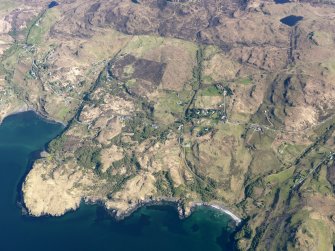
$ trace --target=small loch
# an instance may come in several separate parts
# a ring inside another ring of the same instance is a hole
[[[288,16],[281,19],[280,18],[280,22],[286,25],[291,27],[295,26],[298,22],[302,20],[304,18],[301,16],[290,15]]]
[[[56,1],[53,1],[49,3],[48,6],[49,9],[55,7],[59,5],[60,4]]]

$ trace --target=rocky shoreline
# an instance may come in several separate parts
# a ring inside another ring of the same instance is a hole
[[[118,221],[120,221],[130,216],[136,211],[143,207],[148,206],[171,206],[176,209],[181,220],[182,219],[187,217],[190,215],[185,214],[184,207],[183,209],[182,201],[175,199],[161,199],[163,200],[155,199],[157,200],[151,199],[153,200],[147,200],[139,202],[133,207],[129,208],[127,211],[121,212],[117,210],[112,208],[108,209],[103,202],[95,201],[89,201],[84,200],[85,204],[95,205],[99,205],[106,209],[107,212]]]
[[[243,220],[239,217],[222,205],[214,204],[203,202],[192,202],[189,206],[185,206],[183,201],[179,199],[175,198],[162,198],[160,199],[152,199],[138,202],[134,207],[130,208],[126,211],[121,213],[115,209],[108,209],[103,202],[97,201],[83,200],[85,204],[93,205],[97,205],[101,206],[106,209],[107,212],[118,221],[123,220],[128,217],[136,211],[143,207],[148,206],[171,206],[176,209],[177,212],[180,219],[184,219],[188,217],[199,207],[206,207],[214,209],[218,211],[222,212],[227,215],[233,220],[235,221],[237,227]],[[74,210],[69,210],[72,211]]]
[[[166,205],[174,207],[177,211],[180,219],[184,219],[191,215],[196,208],[201,206],[208,207],[215,209],[224,213],[228,215],[235,221],[237,226],[241,221],[241,219],[222,205],[203,202],[192,202],[186,205],[183,201],[177,198],[173,198],[163,197],[165,198],[160,198],[143,200],[138,202],[127,210],[122,212],[116,209],[111,208],[107,208],[103,201],[89,199],[84,197],[82,201],[86,204],[97,204],[103,207],[117,220],[122,220],[129,216],[137,210],[142,207],[147,206],[162,206]],[[63,122],[57,121],[50,118],[31,108],[23,108],[18,111],[8,114],[4,119],[12,115],[24,112],[33,112],[40,116],[44,119],[53,123],[61,123],[66,126]],[[18,201],[18,205],[22,208],[22,214],[27,215],[34,216],[34,214],[30,212],[29,208],[25,204],[23,199],[24,195],[23,187],[22,186],[19,194],[21,195]],[[68,212],[75,211],[80,206],[80,202],[76,207],[65,211],[61,214],[53,215],[54,214],[43,213],[40,215],[59,216]],[[43,158],[45,151],[41,151],[39,154],[39,158]],[[24,177],[22,183],[23,185],[26,177]]]
[[[174,208],[177,212],[180,219],[184,219],[188,217],[199,207],[205,207],[214,209],[227,215],[235,222],[237,227],[243,220],[222,205],[214,204],[203,202],[193,202],[189,205],[185,206],[183,201],[179,199],[175,198],[162,198],[160,199],[150,199],[138,202],[135,206],[130,208],[126,211],[122,212],[112,208],[106,208],[105,204],[101,201],[94,201],[87,199],[83,199],[80,204],[93,205],[97,205],[103,207],[116,221],[121,221],[130,216],[139,209],[143,207],[150,206],[170,206]],[[39,216],[35,216],[31,213],[22,200],[17,203],[22,209],[22,214],[35,217],[41,217]],[[76,208],[70,209],[64,212],[63,215],[67,213],[76,211],[80,206],[80,205]],[[56,217],[61,215],[55,215],[45,214],[40,216],[45,216]],[[23,193],[23,191],[20,192]]]

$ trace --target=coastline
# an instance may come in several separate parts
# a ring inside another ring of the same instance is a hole
[[[214,204],[199,202],[195,203],[194,202],[194,207],[204,206],[205,207],[210,207],[222,212],[226,214],[232,218],[236,223],[236,225],[239,225],[242,221],[242,219],[240,218],[232,212],[225,207],[217,204]]]
[[[17,184],[17,177],[25,177],[22,173],[25,169],[27,160],[38,159],[40,150],[32,151],[26,151],[22,157],[23,161],[17,171],[11,173],[14,178],[11,187],[14,188],[5,201],[6,210],[10,212],[4,211],[3,217],[9,225],[15,223],[14,241],[16,237],[20,236],[20,248],[14,243],[14,249],[33,249],[36,245],[45,247],[54,242],[60,244],[55,249],[62,249],[62,243],[69,241],[69,235],[71,239],[67,248],[74,250],[80,245],[94,248],[98,243],[107,247],[111,245],[122,248],[128,240],[134,241],[139,236],[138,240],[145,239],[141,243],[132,245],[142,249],[148,241],[155,239],[158,248],[166,240],[172,243],[170,250],[176,247],[190,246],[199,247],[214,247],[219,248],[225,245],[233,245],[232,238],[236,225],[225,215],[209,209],[199,208],[186,220],[179,220],[177,212],[178,205],[183,206],[182,202],[178,200],[167,201],[163,200],[158,202],[151,200],[157,197],[147,197],[147,201],[136,206],[142,208],[134,213],[128,212],[131,216],[126,218],[119,222],[101,206],[103,202],[92,200],[93,207],[83,200],[78,210],[69,210],[67,215],[59,217],[54,217],[47,215],[40,217],[31,217],[21,204],[7,203],[17,196],[15,188]],[[30,129],[34,128],[56,127],[50,124],[46,125],[40,121],[35,124],[36,116],[30,112],[12,117],[4,122],[5,129],[21,125],[22,117],[31,126],[25,132],[35,138],[35,130]],[[33,233],[33,241],[26,245],[20,234],[22,229],[29,233]],[[44,134],[44,129],[36,130],[38,136],[50,138],[49,129]],[[13,240],[5,238],[5,249],[13,247]],[[201,239],[201,243],[193,241],[200,235],[207,237]],[[79,233],[76,239],[71,238],[73,233]],[[42,139],[38,145],[42,146],[46,142]],[[84,238],[89,244],[83,243],[82,236],[88,236]],[[34,144],[29,140],[25,140],[27,145]],[[146,207],[146,205],[159,205],[152,207]],[[179,229],[184,229],[185,231],[175,232]],[[135,206],[139,200],[130,205]],[[31,149],[42,149],[39,147],[34,147]],[[134,250],[133,246],[126,250]],[[221,242],[216,242],[219,237]],[[115,240],[120,240],[118,245]],[[125,204],[124,210],[128,209]],[[5,188],[4,193],[8,195]],[[56,128],[61,128],[58,124]],[[42,238],[43,242],[38,241]],[[3,182],[5,187],[7,183]],[[181,240],[185,241],[180,244]],[[14,133],[14,135],[22,135]],[[13,139],[9,138],[9,142]]]
[[[125,211],[120,213],[121,212],[116,209],[112,208],[107,208],[103,202],[101,201],[95,201],[84,199],[83,198],[83,203],[87,205],[97,205],[103,207],[115,220],[120,221],[121,221],[130,216],[135,212],[141,208],[147,206],[172,206],[178,213],[179,219],[183,219],[189,216],[190,215],[185,215],[184,212],[181,201],[173,198],[169,199],[167,198],[165,199],[156,199],[147,200],[139,202],[133,207],[132,207]]]
[[[135,212],[143,207],[152,206],[170,206],[175,209],[178,215],[181,220],[187,218],[199,207],[211,208],[225,214],[231,218],[235,223],[237,227],[243,220],[239,217],[222,205],[214,204],[203,202],[193,202],[186,208],[182,200],[175,198],[168,198],[152,199],[138,202],[136,205],[123,212],[121,212],[114,208],[107,208],[104,202],[99,200],[94,201],[86,198],[83,198],[78,207],[66,210],[62,214],[58,215],[54,215],[46,213],[39,216],[36,216],[30,213],[23,200],[23,192],[21,188],[19,192],[22,196],[19,196],[17,204],[21,208],[22,214],[31,217],[60,217],[68,213],[74,212],[84,204],[87,205],[92,206],[96,205],[101,207],[112,217],[117,221],[121,221],[130,216]]]
[[[0,119],[0,125],[2,124],[5,119],[11,116],[26,112],[33,112],[40,117],[50,123],[57,123],[62,124],[65,128],[67,125],[65,122],[54,119],[48,116],[33,108],[29,107],[22,107],[18,109],[8,113],[3,116],[4,117]]]
[[[29,112],[27,111],[32,111],[34,110],[27,107],[21,106],[23,107],[17,108],[19,109],[14,109],[14,110],[6,114],[1,118],[0,119],[0,125],[2,124],[5,119],[13,115],[15,115],[20,113]]]
[[[95,205],[102,207],[107,213],[117,221],[121,221],[130,216],[135,212],[143,207],[152,206],[170,206],[175,209],[178,215],[181,220],[187,218],[199,207],[211,208],[225,214],[231,218],[235,223],[237,227],[243,220],[225,207],[221,205],[208,203],[204,202],[193,202],[186,208],[182,200],[175,198],[163,198],[146,200],[138,202],[136,205],[123,212],[121,212],[114,208],[107,208],[103,201],[98,200],[96,201],[85,198],[83,198],[78,207],[67,210],[60,215],[54,215],[46,213],[40,216],[36,216],[30,213],[23,200],[23,196],[22,195],[17,204],[20,206],[23,214],[28,216],[37,218],[42,217],[60,217],[66,214],[66,213],[75,212],[82,204],[94,206]],[[21,194],[23,195],[23,192],[21,189]]]
[[[143,207],[150,206],[172,206],[177,212],[180,219],[184,219],[188,217],[193,213],[196,208],[201,207],[205,207],[214,209],[227,215],[235,222],[237,227],[242,221],[242,219],[222,205],[214,204],[203,202],[192,202],[189,206],[185,208],[183,201],[179,199],[175,198],[162,198],[158,199],[152,199],[138,202],[134,207],[130,208],[126,211],[121,213],[115,209],[111,208],[107,208],[103,202],[99,201],[95,201],[87,200],[83,199],[83,202],[88,205],[98,205],[103,207],[106,211],[110,213],[112,217],[119,221],[124,219],[128,217],[136,211]],[[74,210],[69,210],[72,211]]]
[[[183,219],[189,217],[195,209],[195,208],[203,206],[204,207],[209,207],[224,213],[230,217],[238,225],[242,221],[239,217],[222,205],[203,202],[192,202],[186,206],[183,201],[177,198],[169,198],[164,198],[149,199],[137,202],[134,206],[123,212],[121,212],[116,209],[111,208],[107,208],[103,201],[97,201],[91,200],[87,198],[83,198],[82,201],[77,207],[66,211],[61,214],[63,215],[69,212],[73,212],[79,208],[81,203],[85,203],[85,204],[89,205],[93,205],[95,204],[103,207],[107,211],[117,220],[122,220],[129,216],[136,211],[142,207],[149,206],[155,206],[153,205],[162,206],[166,205],[174,207],[177,212],[180,219]],[[22,214],[35,217],[41,217],[32,215],[29,210],[26,206],[23,199],[24,193],[22,187],[27,175],[31,169],[34,162],[38,159],[42,157],[41,155],[45,149],[41,149],[40,151],[33,153],[33,155],[29,162],[24,175],[21,179],[18,185],[18,196],[17,205],[22,209]],[[26,112],[32,112],[43,119],[51,123],[59,123],[66,127],[66,123],[52,119],[45,115],[39,112],[32,108],[23,108],[23,107],[18,110],[7,114],[0,122],[0,126],[4,119],[14,115]],[[46,213],[40,216],[60,217],[61,215],[53,215]]]

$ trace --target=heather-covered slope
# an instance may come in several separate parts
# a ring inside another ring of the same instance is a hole
[[[181,214],[188,214],[194,203],[203,202],[225,206],[244,219],[235,236],[239,249],[274,249],[331,250],[333,243],[334,223],[332,210],[334,202],[333,184],[334,150],[335,71],[334,10],[333,5],[301,3],[276,4],[268,1],[241,2],[227,1],[99,1],[62,1],[58,6],[47,9],[47,3],[25,1],[2,7],[4,14],[3,25],[4,48],[1,67],[1,116],[24,109],[33,109],[43,115],[65,123],[67,127],[63,134],[51,142],[44,158],[36,161],[23,186],[25,204],[31,214],[38,216],[43,214],[60,215],[79,206],[81,200],[100,202],[120,216],[149,201],[174,201],[179,205]],[[282,19],[291,15],[303,18],[293,26],[282,24]]]

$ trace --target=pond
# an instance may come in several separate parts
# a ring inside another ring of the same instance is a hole
[[[290,16],[285,17],[281,19],[280,18],[280,22],[291,27],[296,25],[297,23],[303,19],[303,17],[301,16],[290,15]]]
[[[48,7],[49,9],[59,5],[59,3],[55,1],[53,1],[49,3]]]

